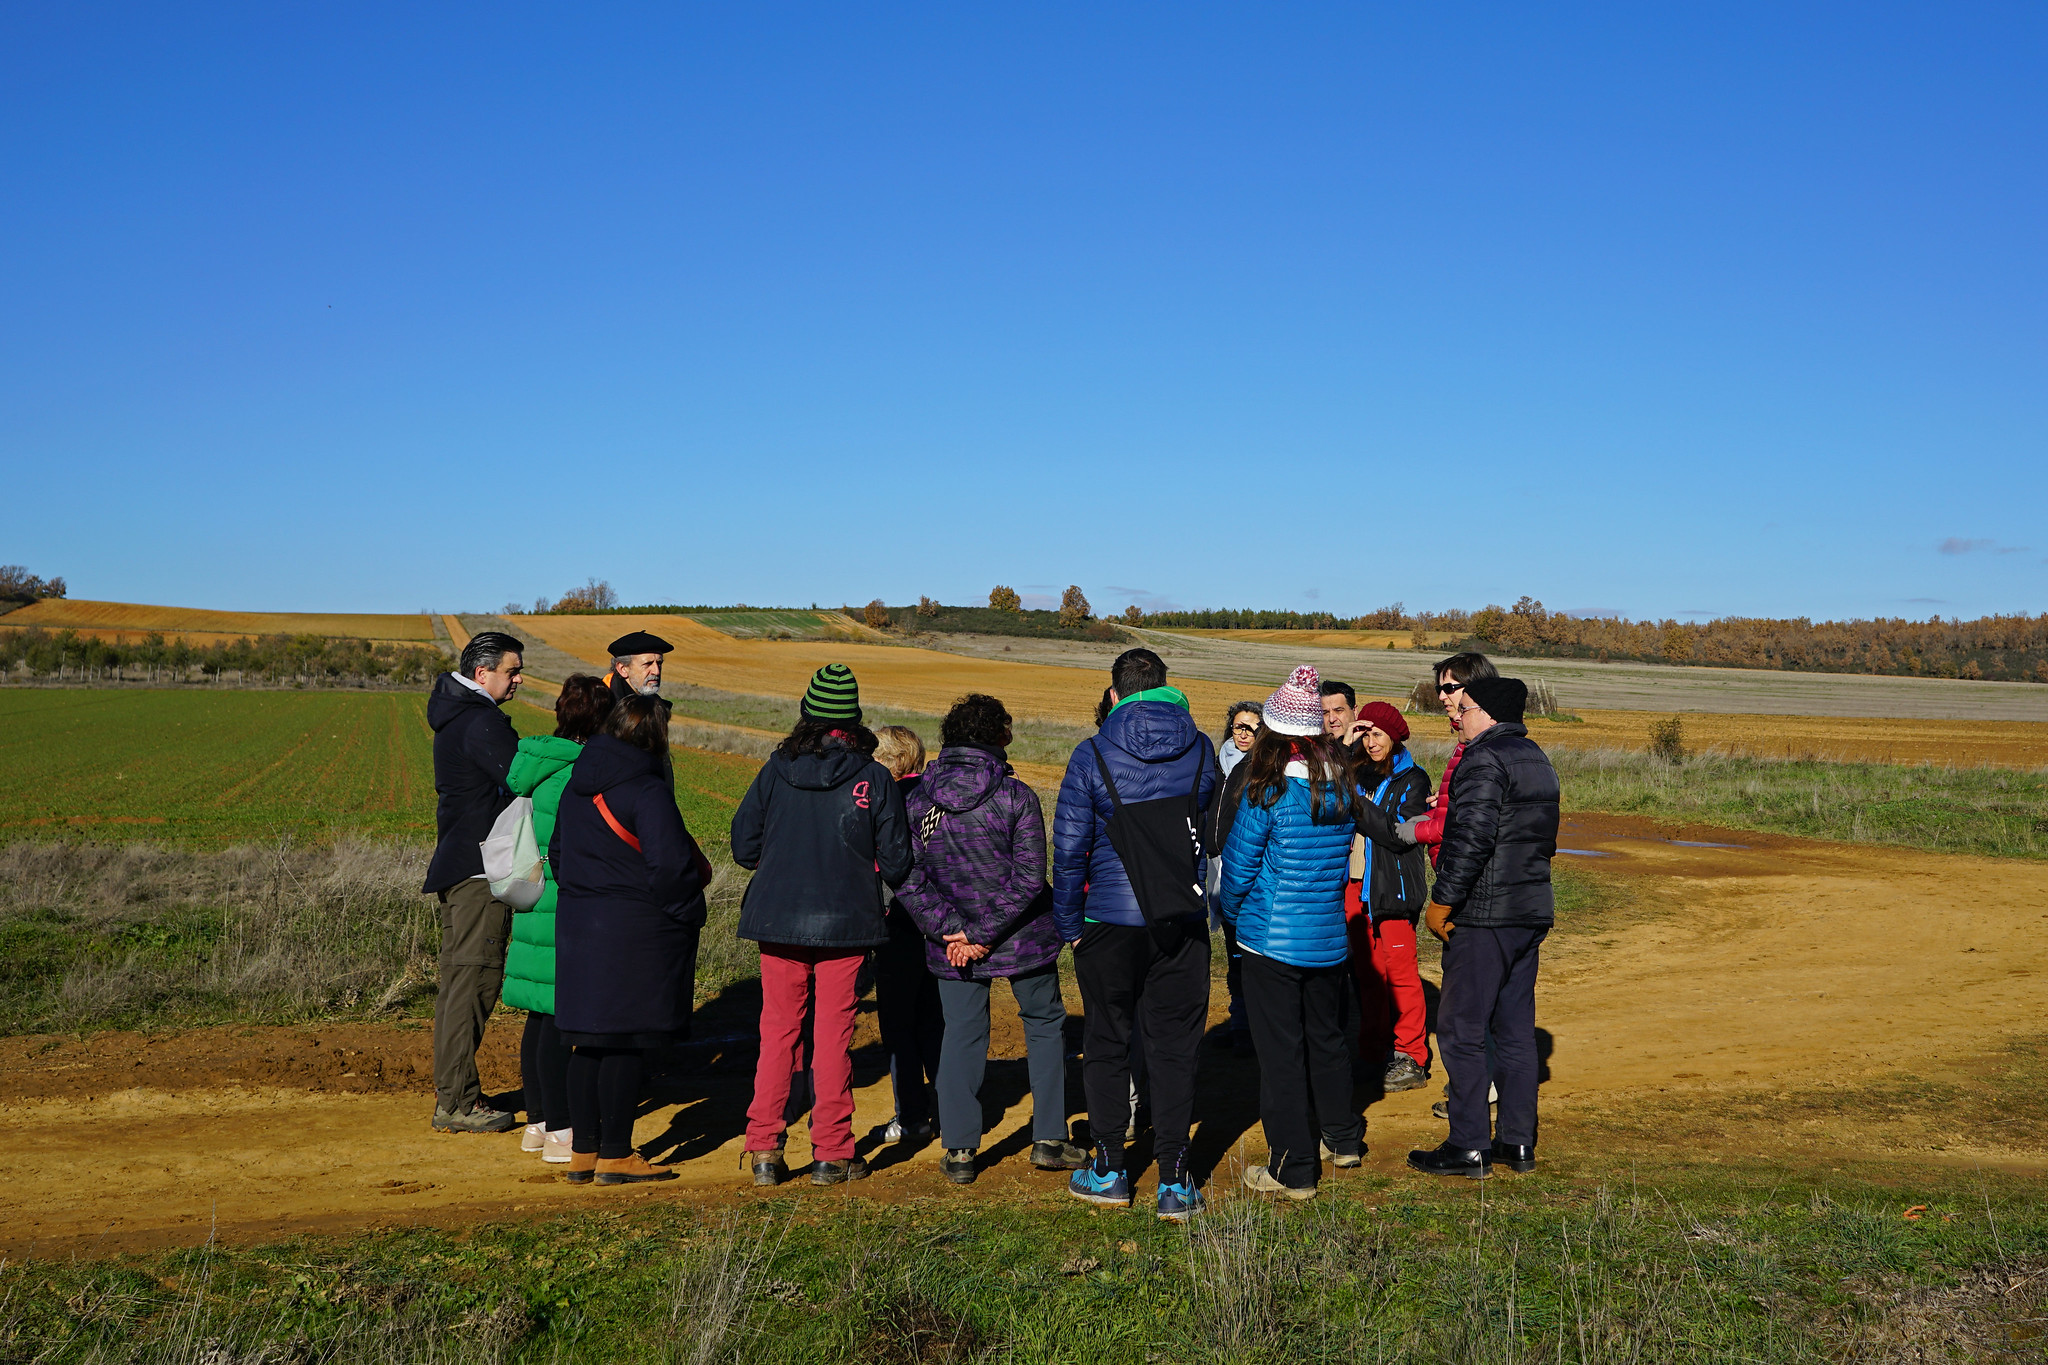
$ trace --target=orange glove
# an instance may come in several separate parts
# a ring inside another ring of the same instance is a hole
[[[1453,912],[1451,908],[1437,903],[1432,903],[1424,910],[1423,921],[1428,930],[1441,941],[1446,941],[1455,928],[1450,918]]]

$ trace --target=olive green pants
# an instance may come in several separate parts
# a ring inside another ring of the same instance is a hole
[[[449,1113],[464,1113],[482,1098],[476,1058],[488,1019],[501,995],[512,908],[494,898],[485,879],[469,879],[439,894],[441,941],[438,959],[439,980],[435,1006],[433,1067],[437,1109]]]

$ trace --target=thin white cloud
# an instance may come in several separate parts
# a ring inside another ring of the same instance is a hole
[[[1940,542],[1936,547],[1938,552],[1945,555],[1962,555],[1993,548],[1996,543],[1993,539],[1950,537]]]

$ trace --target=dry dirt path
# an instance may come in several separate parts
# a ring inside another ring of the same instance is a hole
[[[1996,1142],[1978,1124],[1948,1132],[1939,1113],[1900,1123],[1857,1107],[1857,1089],[1909,1071],[1963,1095],[2008,1038],[2038,1032],[2048,1001],[2042,932],[2048,919],[2048,865],[1831,844],[1582,815],[1564,837],[1618,894],[1618,903],[1562,926],[1547,953],[1538,1017],[1549,1038],[1545,1152],[1567,1166],[1604,1157],[1616,1126],[1637,1133],[1632,1152],[1793,1161],[1894,1158],[1899,1152],[2026,1171],[2048,1168],[2038,1123]],[[712,1007],[700,1032],[735,1031],[692,1044],[658,1081],[636,1132],[644,1151],[682,1163],[678,1182],[628,1190],[569,1188],[508,1137],[444,1137],[428,1132],[428,1033],[420,1024],[355,1024],[0,1041],[0,1120],[35,1147],[11,1175],[0,1253],[56,1255],[197,1242],[214,1230],[236,1239],[425,1222],[442,1224],[652,1199],[751,1200],[739,1169],[742,1113],[752,1069],[741,1010]],[[1032,1171],[1023,1159],[1029,1112],[1016,1018],[1000,988],[991,1109],[1003,1110],[983,1149],[1002,1160],[969,1192],[940,1181],[935,1147],[875,1151],[876,1178],[848,1190],[797,1186],[801,1198],[1058,1198],[1059,1177]],[[1238,1153],[1261,1159],[1250,1058],[1205,1048],[1198,1158],[1225,1180]],[[1409,1146],[1438,1140],[1433,1087],[1386,1098],[1370,1107],[1368,1170],[1396,1173]],[[857,1131],[889,1118],[887,1083],[872,1051],[860,1054]],[[497,1020],[483,1058],[488,1086],[516,1086],[516,1019]],[[800,1124],[790,1140],[794,1163],[808,1157]],[[863,1015],[858,1044],[873,1042],[872,1015]]]

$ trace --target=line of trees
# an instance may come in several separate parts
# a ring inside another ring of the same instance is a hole
[[[1767,669],[2048,683],[2048,614],[1917,621],[1900,618],[1838,621],[1728,617],[1697,624],[1670,619],[1635,621],[1619,617],[1577,617],[1546,610],[1542,602],[1524,595],[1511,608],[1492,604],[1476,612],[1406,613],[1399,603],[1361,617],[1342,618],[1326,613],[1214,610],[1126,614],[1130,624],[1155,628],[1408,630],[1418,650],[1447,635],[1459,645],[1513,656],[1570,658]]]
[[[444,652],[429,647],[314,635],[274,635],[203,645],[168,640],[157,632],[136,643],[117,644],[69,631],[29,630],[0,630],[0,673],[46,678],[129,679],[139,676],[157,681],[220,680],[230,673],[245,681],[300,682],[322,685],[418,684],[454,665]]]

